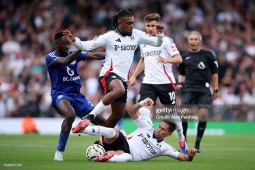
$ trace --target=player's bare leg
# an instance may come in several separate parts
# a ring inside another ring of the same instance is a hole
[[[83,118],[88,120],[93,121],[94,117],[95,117],[103,112],[107,106],[113,103],[114,101],[115,100],[122,96],[125,92],[125,89],[123,84],[121,80],[117,79],[115,79],[110,82],[110,83],[107,90],[108,90],[108,93],[104,95],[104,97],[102,99],[88,115]]]
[[[124,111],[126,104],[127,103],[117,102],[113,102],[111,105],[112,110],[112,114],[110,115],[106,121],[105,126],[108,127],[113,127],[111,128],[115,127],[118,122],[124,115]]]
[[[58,109],[60,110],[64,117],[64,120],[61,126],[61,132],[59,138],[57,149],[56,153],[55,154],[54,160],[59,161],[63,161],[63,153],[65,150],[65,148],[67,141],[68,140],[70,131],[71,131],[72,125],[75,119],[75,115],[76,117],[74,110],[71,105],[69,101],[66,99],[64,99],[60,101],[58,105]]]

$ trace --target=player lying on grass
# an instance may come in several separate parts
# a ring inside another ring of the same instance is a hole
[[[100,126],[89,126],[90,123],[89,120],[83,120],[75,127],[72,130],[73,133],[80,133],[89,134],[95,136],[102,136],[100,141],[103,146],[107,152],[103,155],[97,156],[94,160],[101,162],[107,161],[112,162],[139,161],[147,160],[159,156],[168,156],[175,159],[182,161],[192,161],[196,153],[196,148],[189,148],[186,155],[177,151],[171,146],[164,141],[164,138],[172,135],[172,132],[176,129],[175,124],[171,123],[163,119],[155,131],[150,116],[150,110],[146,108],[139,109],[143,106],[149,106],[154,104],[153,99],[147,98],[135,104],[128,109],[128,113],[132,119],[133,119],[134,123],[138,125],[138,129],[136,130],[127,137],[126,137],[118,130],[113,128],[109,128]]]

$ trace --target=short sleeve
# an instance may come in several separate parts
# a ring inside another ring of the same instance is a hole
[[[208,51],[209,64],[210,70],[212,74],[217,74],[218,72],[219,67],[218,62],[216,59],[216,58],[211,51]]]

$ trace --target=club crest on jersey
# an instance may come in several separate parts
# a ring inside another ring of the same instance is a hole
[[[198,65],[198,68],[203,69],[205,69],[205,64],[202,62],[201,61]]]
[[[156,144],[156,147],[159,148],[162,146],[160,144]]]

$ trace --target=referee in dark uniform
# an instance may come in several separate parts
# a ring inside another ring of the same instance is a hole
[[[182,108],[190,109],[194,106],[198,107],[197,113],[199,121],[197,129],[197,135],[195,145],[197,152],[201,152],[200,147],[200,143],[206,128],[207,118],[208,113],[213,99],[218,98],[218,63],[215,57],[211,51],[202,49],[202,37],[200,33],[196,31],[192,31],[188,37],[188,44],[190,50],[182,55],[183,62],[179,65],[178,70],[179,72],[177,89],[181,89],[181,98]],[[187,119],[182,119],[183,128],[183,132],[186,139],[186,135],[188,126],[188,116]],[[213,91],[210,90],[210,84],[212,78],[212,85]]]

